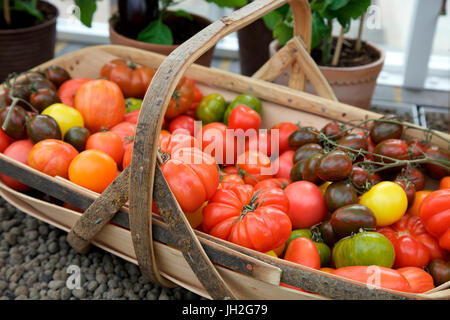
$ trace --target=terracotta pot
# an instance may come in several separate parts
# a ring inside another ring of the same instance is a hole
[[[247,76],[252,76],[269,58],[269,52],[267,49],[272,40],[273,40],[272,31],[266,27],[262,19],[259,19],[244,28],[237,31],[239,46],[239,55],[241,74]]]
[[[6,79],[7,75],[13,72],[23,72],[54,58],[54,54],[56,37],[56,20],[59,13],[57,8],[53,5],[43,1],[38,1],[37,8],[48,18],[38,25],[30,27],[16,29],[0,30],[0,83]]]
[[[110,25],[109,29],[110,35],[110,42],[113,44],[128,46],[137,48],[158,53],[162,54],[167,56],[180,45],[167,45],[153,44],[135,40],[136,39],[129,38],[117,32],[117,26],[119,22],[118,18],[114,17],[110,19]],[[195,63],[208,67],[210,66],[213,58],[214,50],[215,46],[198,58]],[[211,21],[203,17],[194,14],[190,14],[194,19],[204,25],[205,27],[212,23]]]
[[[369,64],[355,67],[337,67],[319,66],[319,68],[331,86],[338,100],[343,103],[366,109],[370,107],[372,98],[375,88],[377,78],[382,69],[384,63],[385,55],[383,51],[372,44],[368,42],[363,42],[379,53],[379,58],[375,61]],[[288,85],[290,73],[290,69],[282,73],[274,82],[283,85]],[[274,55],[278,49],[278,41],[274,39],[269,46],[270,57]],[[311,93],[315,93],[314,89],[308,81],[305,91]]]

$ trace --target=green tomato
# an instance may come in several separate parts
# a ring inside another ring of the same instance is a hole
[[[390,268],[393,266],[395,259],[395,251],[390,241],[383,234],[376,232],[362,232],[355,235],[344,238],[338,241],[333,248],[332,257],[336,268],[351,266],[366,266],[375,265]]]
[[[142,104],[143,99],[133,98],[126,98],[125,101],[125,113],[130,113],[132,112],[140,109]]]
[[[206,96],[201,100],[197,108],[196,112],[197,118],[203,122],[203,124],[206,124],[214,122],[221,122],[226,109],[226,103],[224,98],[219,94],[212,93]]]
[[[246,105],[254,110],[260,115],[262,115],[262,105],[260,100],[255,96],[248,94],[241,94],[236,97],[227,107],[223,119],[225,124],[228,125],[228,120],[229,116],[234,108],[239,105]]]

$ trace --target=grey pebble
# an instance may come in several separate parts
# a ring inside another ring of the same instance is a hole
[[[87,286],[87,290],[90,291],[94,291],[96,290],[98,286],[98,282],[94,280],[93,280],[89,282]]]
[[[71,290],[66,287],[63,287],[61,290],[61,299],[64,300],[68,300],[72,295],[72,294]]]
[[[61,280],[53,280],[49,282],[48,286],[51,290],[52,289],[56,290],[61,288],[65,286],[65,281]]]
[[[27,287],[25,286],[19,286],[14,290],[14,294],[16,297],[21,295],[28,296],[28,292],[29,292]]]
[[[83,288],[79,288],[81,289],[73,289],[72,291],[72,295],[76,297],[76,298],[83,299],[86,297],[86,290]]]

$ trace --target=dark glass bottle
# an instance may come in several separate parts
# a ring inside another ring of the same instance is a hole
[[[118,7],[120,20],[120,24],[122,32],[125,35],[131,38],[136,38],[138,33],[148,25],[152,21],[156,20],[158,17],[159,8],[158,7],[158,0],[118,0]]]

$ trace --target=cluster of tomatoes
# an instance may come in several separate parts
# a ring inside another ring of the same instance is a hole
[[[239,94],[230,102],[217,92],[203,96],[192,79],[182,78],[170,100],[159,139],[159,148],[164,162],[161,169],[171,189],[193,228],[242,246],[315,269],[368,283],[375,277],[377,281],[374,285],[406,292],[424,292],[450,280],[450,201],[449,152],[426,141],[403,139],[404,126],[393,118],[347,127],[332,121],[322,128],[302,127],[291,122],[278,123],[268,130],[260,130],[263,111],[261,100],[251,94]],[[102,67],[99,79],[71,78],[66,70],[55,66],[38,73],[26,74],[23,79],[10,83],[0,101],[0,152],[48,175],[62,177],[100,194],[131,161],[134,135],[143,97],[156,70],[115,59]],[[27,191],[28,187],[4,175],[0,175],[0,179],[12,189]],[[431,178],[441,182],[438,190],[426,190],[426,182]],[[153,212],[159,213],[155,202]]]

